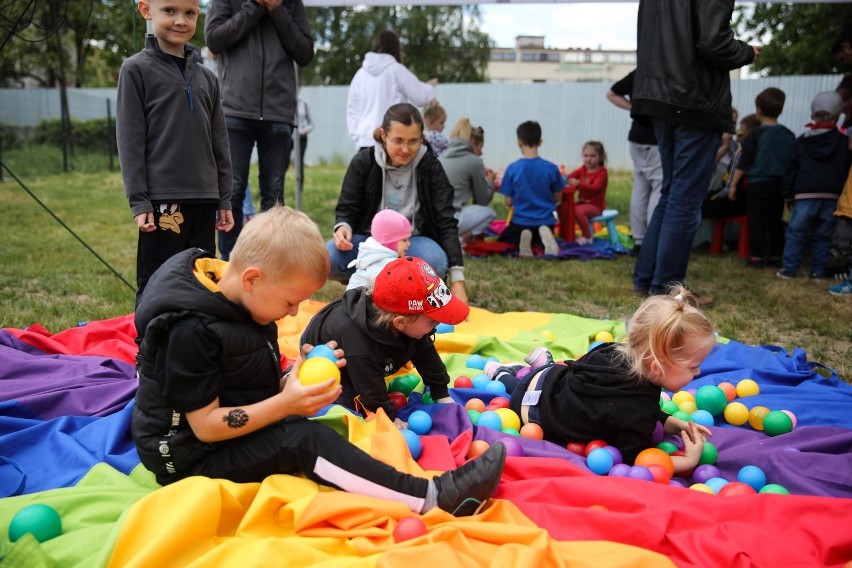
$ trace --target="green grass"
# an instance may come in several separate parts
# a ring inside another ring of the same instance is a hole
[[[4,225],[0,254],[0,326],[22,328],[38,321],[54,333],[87,320],[103,319],[131,313],[135,294],[5,173],[4,183],[0,183],[0,212]],[[717,306],[707,311],[721,335],[754,345],[766,344],[805,348],[809,358],[834,368],[848,381],[852,376],[852,299],[832,297],[824,291],[829,282],[800,279],[792,281],[778,279],[772,270],[747,269],[733,252],[711,257],[706,250],[695,249],[689,265],[689,284],[698,291],[715,296]],[[634,260],[627,256],[589,262],[525,260],[495,257],[466,259],[467,293],[472,304],[495,312],[516,311],[562,312],[595,318],[627,319],[640,302],[632,293],[631,276]],[[97,159],[83,159],[74,163],[74,174],[43,174],[46,162],[56,163],[56,155],[28,152],[5,152],[3,159],[23,180],[27,187],[130,283],[135,283],[136,232],[124,195],[119,172],[88,172],[97,167]],[[317,222],[324,234],[330,235],[336,201],[344,171],[340,166],[307,168],[301,207]],[[608,205],[621,211],[620,222],[626,222],[630,189],[629,175],[613,173],[608,192]],[[342,294],[344,286],[330,281],[314,298],[329,302]],[[294,205],[294,181],[290,175],[286,187],[286,203]],[[494,203],[503,217],[506,213],[498,199]]]

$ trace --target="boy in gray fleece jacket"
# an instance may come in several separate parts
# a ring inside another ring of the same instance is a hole
[[[151,22],[154,34],[147,37],[145,49],[125,60],[120,71],[117,95],[117,144],[126,195],[139,232],[137,255],[137,301],[150,277],[168,258],[181,251],[196,247],[215,253],[215,230],[228,232],[234,226],[231,205],[231,163],[219,84],[215,74],[201,65],[198,49],[187,43],[194,33],[200,8],[198,0],[139,0],[138,7],[143,17]]]

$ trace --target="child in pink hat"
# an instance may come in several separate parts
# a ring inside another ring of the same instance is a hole
[[[371,236],[365,242],[360,245],[357,258],[347,266],[356,269],[355,273],[351,276],[347,286],[347,290],[359,287],[372,286],[380,270],[390,262],[405,255],[410,245],[410,240],[412,233],[411,224],[407,218],[394,210],[384,209],[375,214],[371,226]]]

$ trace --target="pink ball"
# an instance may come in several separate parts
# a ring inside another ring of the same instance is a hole
[[[788,415],[791,419],[793,428],[795,429],[797,424],[797,419],[795,415],[791,411],[787,410],[782,410],[780,411]]]
[[[398,520],[394,529],[393,534],[394,541],[398,543],[427,534],[428,529],[424,522],[420,517],[412,516],[408,516]]]

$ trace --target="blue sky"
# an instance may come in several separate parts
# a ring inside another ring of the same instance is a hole
[[[601,2],[597,3],[503,4],[479,4],[483,19],[483,29],[495,40],[498,47],[514,47],[516,35],[544,35],[545,47],[560,48],[575,47],[597,49],[636,49],[636,21],[638,2]]]

